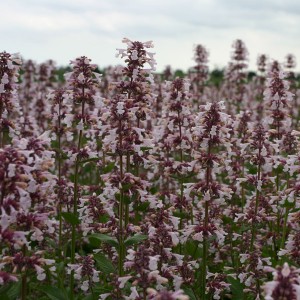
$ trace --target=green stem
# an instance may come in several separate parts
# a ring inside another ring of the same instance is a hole
[[[23,275],[22,273],[22,277],[21,294],[21,300],[26,300],[27,292],[27,271],[26,268]],[[26,245],[24,245],[22,250],[24,258],[26,255]]]
[[[232,262],[232,266],[235,270],[235,255],[234,255],[235,253],[233,247],[234,249],[233,244],[233,224],[231,224],[230,227],[229,237],[230,243],[230,249],[231,247],[230,253]]]
[[[60,184],[61,182],[61,102],[59,101],[58,121],[58,166],[58,180]],[[59,256],[63,255],[62,254],[62,226],[63,228],[62,219],[62,214],[61,216],[62,211],[61,192],[61,188],[59,185],[58,200],[58,207],[59,227]]]
[[[276,201],[277,213],[277,220],[276,233],[279,240],[279,235],[281,231],[280,224],[281,217],[280,210],[279,202],[279,198],[278,196]],[[277,166],[276,173],[276,187],[277,195],[278,195],[280,188],[279,182],[280,182],[279,170]],[[278,245],[278,239],[276,242],[276,248]]]
[[[21,300],[26,300],[27,288],[27,279],[26,270],[25,272],[22,276],[22,281],[21,296]]]
[[[202,271],[202,285],[201,292],[202,296],[201,299],[206,299],[206,273],[207,261],[208,243],[206,232],[205,233],[203,236],[203,252]],[[208,201],[205,201],[205,219],[204,228],[207,228],[208,226]]]
[[[245,200],[245,190],[243,182],[242,185],[242,193],[241,198],[242,196],[241,202],[242,208],[242,212],[244,212]],[[242,178],[244,178],[245,170],[244,160],[242,160]]]
[[[252,223],[251,238],[250,251],[253,251],[255,237],[256,235],[256,223],[253,217]],[[258,209],[259,197],[260,194],[258,190],[256,190],[255,208],[255,211],[254,216],[256,217]]]
[[[124,244],[123,225],[124,206],[124,200],[123,202],[124,194],[124,193],[122,189],[121,188],[120,199],[119,218],[120,233],[119,242],[119,276],[122,276],[123,274],[123,255],[124,249],[123,251]]]
[[[127,226],[129,223],[129,203],[127,203],[129,202],[125,203],[125,228],[127,228]],[[126,158],[126,172],[130,173],[130,155],[131,154],[127,153]]]
[[[250,248],[251,253],[253,250],[255,237],[256,235],[256,223],[254,217],[252,220],[251,241]],[[254,215],[256,218],[258,210],[259,200],[260,193],[258,189],[256,191],[255,206],[255,210]],[[257,180],[260,180],[260,168],[261,166],[259,164],[258,169],[258,173]]]
[[[285,244],[286,235],[287,227],[287,221],[289,212],[289,208],[287,207],[285,212],[284,223],[282,233],[282,238],[280,248],[283,249]]]
[[[281,244],[280,248],[283,249],[285,244],[286,239],[287,227],[287,223],[289,212],[289,207],[286,207],[285,215],[284,219],[284,223],[282,233],[282,237]],[[289,186],[290,181],[288,176],[287,183],[287,188],[288,190]],[[294,202],[293,209],[295,206],[295,199]]]
[[[256,225],[255,218],[257,215],[259,203],[260,190],[256,189],[255,207],[255,208],[254,217],[253,216],[252,223],[251,236],[250,251],[252,252],[253,250],[255,237],[256,235]],[[261,164],[258,164],[257,177],[257,182],[260,181],[261,175]],[[259,147],[259,151],[258,155],[260,158],[262,147]]]
[[[180,205],[180,217],[179,230],[179,234],[181,235],[183,227],[183,221],[182,212],[182,208]],[[182,204],[183,195],[183,192],[184,188],[182,180],[181,179],[180,192],[180,200]],[[182,254],[182,245],[179,241],[179,254]]]
[[[202,295],[201,299],[204,300],[206,299],[206,282],[207,264],[208,246],[208,242],[207,235],[209,219],[209,203],[206,199],[205,203],[204,230],[205,230],[203,236],[203,253],[202,270],[201,295]],[[211,179],[211,167],[208,165],[206,168],[206,186],[208,187],[210,183]],[[209,156],[211,152],[211,146],[209,145],[207,153]]]
[[[0,132],[0,148],[3,148],[4,146],[4,133],[3,128]],[[2,124],[2,115],[4,110],[3,106],[3,102],[1,100],[0,102],[0,121]]]
[[[119,212],[119,231],[120,229],[119,236],[119,258],[118,262],[119,272],[119,276],[123,276],[123,255],[124,249],[123,251],[124,245],[123,227],[124,207],[124,191],[122,186],[120,191]],[[119,148],[121,152],[119,156],[120,166],[120,174],[121,182],[123,179],[123,167],[122,142],[123,139],[122,134],[122,124],[120,119],[119,126]]]
[[[80,157],[78,156],[82,145],[83,130],[79,130],[79,135],[77,149],[77,155],[75,163],[74,184],[74,189],[73,208],[73,212],[74,216],[77,216],[78,196],[78,192],[79,182],[78,184],[79,177],[79,173]],[[76,237],[76,225],[72,224],[71,246],[71,264],[75,264],[75,259]],[[74,271],[73,269],[71,273],[70,284],[70,299],[73,300],[74,298]],[[82,90],[82,108],[81,106],[82,112],[81,110],[82,115],[81,116],[83,125],[84,127],[84,109],[85,105],[84,98],[84,87]]]
[[[180,217],[179,230],[179,234],[181,234],[183,227],[182,206],[183,198],[183,192],[184,188],[183,183],[183,179],[180,179]],[[178,110],[178,120],[179,132],[180,142],[182,139],[182,131],[181,122],[180,113]],[[181,146],[180,149],[180,162],[183,163],[183,151]],[[179,254],[182,254],[182,245],[183,244],[179,243]]]

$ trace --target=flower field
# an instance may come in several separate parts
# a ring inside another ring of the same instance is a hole
[[[197,45],[194,50],[194,65],[184,75],[177,78],[170,66],[157,74],[152,42],[141,42],[123,39],[125,49],[116,49],[121,65],[108,67],[101,71],[90,59],[84,56],[72,60],[62,79],[55,63],[51,60],[38,64],[31,60],[22,60],[19,55],[0,52],[0,299],[105,300],[186,300],[233,299],[242,300],[275,299],[300,300],[300,294],[300,81],[295,72],[295,57],[289,53],[283,62],[272,60],[263,54],[258,57],[256,70],[249,72],[246,47],[242,40],[234,40],[230,60],[223,72],[211,72],[208,68],[209,53],[203,45]]]

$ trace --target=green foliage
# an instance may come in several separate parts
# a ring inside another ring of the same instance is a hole
[[[68,300],[69,298],[65,290],[51,285],[43,285],[43,287],[39,288],[40,291],[46,294],[49,298],[49,299],[54,300]]]
[[[105,274],[108,275],[116,272],[116,269],[111,261],[105,255],[101,253],[98,253],[94,255],[94,258],[100,270],[101,271]]]
[[[80,223],[80,221],[78,217],[72,213],[70,212],[63,212],[61,213],[62,217],[66,220],[66,222],[72,225],[79,225]]]
[[[0,287],[0,299],[3,300],[13,300],[17,299],[21,289],[21,280],[17,281],[19,282],[9,283]]]
[[[228,283],[229,283],[232,285],[230,286],[232,294],[232,299],[245,299],[244,297],[244,293],[243,291],[244,287],[242,283],[237,279],[231,278],[233,277],[228,276],[227,279]]]
[[[88,238],[90,241],[92,245],[98,245],[99,247],[99,243],[106,243],[117,248],[119,247],[119,244],[116,238],[112,237],[108,235],[97,233],[91,235],[89,235]]]
[[[147,235],[137,234],[133,236],[128,238],[124,241],[124,245],[126,246],[130,246],[135,245],[143,241],[144,239],[145,241],[148,237]]]

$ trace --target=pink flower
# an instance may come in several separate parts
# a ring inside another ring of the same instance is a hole
[[[281,299],[300,300],[300,279],[299,272],[300,274],[300,269],[296,269],[293,267],[289,267],[288,263],[284,263],[283,267],[279,267],[275,269],[268,267],[264,269],[268,272],[273,272],[273,281],[268,282],[264,284],[263,288],[265,295],[265,300],[277,300]]]

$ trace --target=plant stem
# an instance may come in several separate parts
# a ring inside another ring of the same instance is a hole
[[[207,239],[206,232],[205,233],[203,236],[203,252],[202,271],[202,287],[201,291],[202,295],[201,299],[206,299],[206,273],[207,259],[208,243]],[[204,227],[207,228],[208,224],[208,201],[205,201],[205,220]]]
[[[3,128],[0,132],[0,148],[3,148],[4,146],[4,133]],[[2,124],[2,115],[4,110],[3,106],[3,102],[1,100],[0,102],[0,121]]]
[[[246,202],[245,199],[245,188],[243,183],[242,186],[242,196],[241,194],[242,200],[241,198],[242,202],[241,200],[242,209],[242,212],[244,212],[245,202]],[[245,167],[244,160],[242,160],[242,178],[244,178],[245,174]]]
[[[209,201],[205,200],[205,210],[204,223],[203,244],[203,250],[202,267],[202,271],[201,296],[202,294],[201,299],[204,300],[206,299],[206,277],[207,269],[206,271],[207,265],[208,245],[207,235],[208,231],[209,215]],[[211,167],[208,165],[206,168],[206,186],[209,187],[210,179],[211,181]],[[211,146],[209,145],[207,153],[209,156],[211,152]]]
[[[24,274],[22,276],[21,294],[21,300],[26,300],[27,292],[27,271],[25,268]],[[22,249],[22,251],[25,258],[26,255],[26,245],[24,245]]]
[[[180,235],[183,227],[182,207],[183,199],[183,192],[184,188],[183,184],[183,180],[181,177],[180,182],[180,218],[179,229],[179,233]],[[182,139],[182,131],[181,122],[180,113],[178,110],[178,121],[179,131],[180,143]],[[181,145],[180,147],[180,159],[181,165],[183,162],[183,151]],[[182,245],[183,244],[179,243],[179,254],[182,254]]]
[[[282,238],[280,248],[283,249],[285,244],[287,228],[287,223],[289,212],[289,207],[286,207],[286,209],[284,219],[284,223],[282,233]],[[289,187],[289,177],[287,180],[287,190]],[[293,209],[295,206],[295,200],[294,202]]]
[[[118,263],[119,271],[119,276],[123,276],[123,252],[124,252],[123,248],[124,244],[123,227],[124,207],[124,191],[122,186],[120,191],[119,212],[119,259]],[[119,146],[120,152],[119,156],[120,166],[120,177],[121,183],[122,185],[123,177],[123,163],[122,144],[123,144],[122,139],[123,141],[122,132],[122,122],[120,119],[119,124]]]
[[[61,103],[59,100],[58,111],[58,157],[58,180],[61,185]],[[58,200],[58,207],[59,227],[59,256],[61,256],[62,250],[62,225],[63,227],[62,220],[62,214],[61,216],[62,211],[61,192],[61,188],[59,185]]]
[[[27,279],[26,270],[25,272],[22,276],[22,281],[21,296],[21,300],[26,300],[27,288]]]
[[[125,204],[125,229],[129,223],[129,205],[128,200]],[[127,153],[126,158],[126,172],[130,173],[130,155],[131,154]]]
[[[74,189],[73,208],[73,212],[74,216],[77,216],[78,189],[79,171],[79,167],[80,161],[79,152],[81,148],[83,132],[83,130],[80,130],[79,133],[78,143],[77,150],[77,155],[75,163],[74,185]],[[76,225],[72,223],[72,227],[71,254],[71,264],[74,264],[75,260],[76,237]],[[70,296],[71,300],[75,299],[74,298],[74,271],[73,269],[71,273],[70,288]],[[84,110],[85,106],[84,95],[84,88],[82,88],[82,109],[81,116],[83,125],[84,127]]]
[[[255,218],[257,215],[258,210],[259,200],[260,193],[258,189],[256,189],[255,207],[254,218],[253,216],[252,223],[251,237],[250,252],[252,252],[253,251],[254,243],[256,232],[256,227]],[[257,180],[258,182],[260,180],[261,172],[261,165],[259,163],[258,167]],[[260,148],[259,150],[259,156],[260,154]]]
[[[289,208],[287,206],[286,208],[284,220],[284,223],[282,232],[282,236],[280,248],[283,249],[285,244],[286,233],[287,229],[287,221],[289,212]]]

